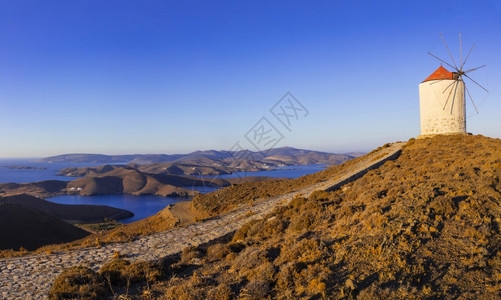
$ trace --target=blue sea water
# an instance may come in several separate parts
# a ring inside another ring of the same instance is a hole
[[[72,181],[75,177],[57,176],[58,170],[69,167],[81,167],[98,166],[103,164],[93,164],[89,163],[85,164],[81,163],[49,163],[35,162],[34,159],[0,159],[0,183],[22,183],[35,182],[45,180],[55,180]],[[46,168],[44,169],[12,169],[11,166],[16,166],[40,168]]]
[[[150,195],[137,196],[131,195],[114,195],[92,196],[82,196],[67,195],[63,196],[56,196],[45,200],[60,204],[82,204],[105,205],[128,210],[134,213],[134,217],[118,220],[123,223],[131,223],[148,217],[153,215],[167,206],[186,199],[183,199],[171,197],[165,197]]]
[[[82,196],[67,196],[59,196],[45,199],[52,202],[62,204],[84,204],[105,205],[128,210],[134,213],[134,217],[120,220],[120,222],[129,223],[140,220],[155,214],[170,204],[180,201],[187,200],[182,198],[164,197],[149,195],[142,196],[124,195]],[[45,180],[64,180],[69,181],[75,179],[74,177],[57,176],[58,170],[68,167],[74,167],[97,166],[103,164],[91,164],[43,163],[33,162],[33,160],[10,160],[0,159],[0,183],[13,182],[18,183],[33,182]],[[295,178],[316,172],[325,169],[326,165],[319,164],[320,165],[287,166],[268,171],[248,172],[238,172],[230,174],[220,175],[211,177],[226,178],[231,178],[247,176],[265,176],[274,177]],[[196,190],[202,193],[208,193],[220,189],[216,187],[200,186],[193,187],[184,187],[191,189]],[[11,169],[4,166],[27,166],[47,169]]]

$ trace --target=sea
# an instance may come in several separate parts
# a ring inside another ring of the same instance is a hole
[[[131,223],[145,218],[155,214],[167,206],[176,202],[190,200],[185,198],[165,197],[150,195],[137,196],[131,195],[76,196],[70,195],[64,195],[45,199],[48,201],[61,204],[73,204],[106,205],[127,210],[133,212],[134,216],[130,218],[119,220],[123,223]],[[79,163],[54,163],[36,162],[36,159],[0,159],[0,183],[24,183],[48,180],[59,180],[70,181],[76,178],[57,175],[60,169],[70,167],[81,167],[98,166],[103,164]],[[231,178],[249,176],[266,176],[278,178],[295,178],[320,171],[328,167],[324,164],[316,164],[314,165],[303,165],[282,167],[272,170],[267,171],[243,172],[213,176],[204,176],[207,178]],[[204,193],[212,192],[220,188],[205,186],[199,186],[195,187],[185,187]]]

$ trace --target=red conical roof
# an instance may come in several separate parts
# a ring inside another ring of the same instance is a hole
[[[430,76],[426,78],[423,82],[434,80],[440,80],[449,79],[453,79],[453,74],[454,73],[450,72],[442,66],[440,66],[437,70],[433,72]]]

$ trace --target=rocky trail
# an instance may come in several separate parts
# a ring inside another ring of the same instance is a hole
[[[242,207],[216,217],[151,235],[139,238],[131,242],[107,244],[99,248],[86,248],[51,254],[27,256],[4,259],[0,259],[0,299],[47,299],[49,290],[55,278],[65,268],[76,265],[85,265],[95,270],[111,259],[116,251],[131,261],[147,261],[156,260],[179,252],[187,246],[204,244],[239,229],[245,223],[262,217],[270,212],[278,205],[285,205],[297,195],[308,196],[314,191],[338,189],[343,185],[360,177],[370,170],[378,167],[387,161],[397,158],[404,143],[400,142],[392,144],[388,147],[369,155],[344,174],[340,174],[335,178],[289,193],[257,202],[252,206]]]

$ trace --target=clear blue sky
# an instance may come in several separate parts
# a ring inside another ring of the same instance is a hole
[[[277,145],[336,152],[366,151],[391,141],[406,140],[419,134],[419,107],[418,84],[441,64],[426,54],[429,49],[441,53],[440,32],[456,44],[458,32],[462,32],[465,44],[477,43],[468,66],[489,65],[473,75],[489,89],[490,94],[474,92],[481,114],[472,116],[473,110],[468,106],[468,131],[501,138],[501,80],[499,73],[501,66],[501,6],[498,1],[360,1],[30,1],[0,0],[0,157],[36,157],[76,152],[114,154],[137,153],[180,153],[203,149],[228,149],[240,140],[243,147],[253,149],[243,136],[263,116],[274,122],[285,138]],[[290,132],[277,124],[269,110],[289,90],[309,110],[309,115],[297,121]]]

